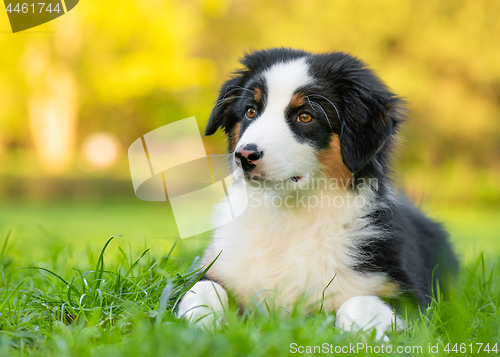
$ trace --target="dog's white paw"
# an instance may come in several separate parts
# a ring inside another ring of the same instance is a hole
[[[341,305],[337,312],[336,319],[336,326],[343,331],[365,331],[376,330],[376,339],[388,342],[388,338],[384,333],[391,330],[392,325],[396,323],[398,327],[403,328],[404,324],[403,321],[396,317],[392,309],[387,305],[377,296],[358,296],[348,300]]]
[[[178,316],[194,323],[199,327],[203,329],[220,329],[224,316],[224,311],[228,305],[228,297],[226,292],[222,286],[212,281],[205,280],[196,283],[184,296],[181,300],[178,307]]]

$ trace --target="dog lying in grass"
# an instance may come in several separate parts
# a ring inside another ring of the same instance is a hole
[[[390,158],[397,131],[403,120],[403,102],[383,84],[381,80],[357,58],[341,52],[317,54],[281,48],[251,53],[243,58],[241,69],[223,85],[207,126],[206,135],[214,134],[221,127],[227,135],[233,167],[241,167],[243,173],[228,190],[232,201],[248,199],[248,207],[242,215],[215,230],[213,240],[201,260],[205,266],[216,260],[206,273],[179,302],[178,315],[204,327],[218,327],[228,303],[227,291],[231,292],[241,306],[249,308],[263,302],[270,309],[290,309],[299,301],[305,301],[306,311],[327,310],[336,312],[336,326],[343,330],[375,330],[378,339],[395,323],[395,310],[381,299],[386,297],[411,296],[422,306],[429,304],[433,284],[458,266],[454,255],[441,226],[428,218],[391,186]],[[227,217],[232,213],[221,205],[216,214],[215,220]]]

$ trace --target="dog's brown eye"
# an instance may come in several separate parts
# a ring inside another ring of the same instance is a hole
[[[256,110],[252,108],[248,108],[246,112],[246,116],[249,118],[253,118],[256,114]]]
[[[308,123],[312,121],[312,116],[306,113],[302,113],[297,117],[297,121],[300,122],[304,123]]]

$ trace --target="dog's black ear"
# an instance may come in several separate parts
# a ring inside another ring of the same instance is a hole
[[[239,118],[232,111],[232,106],[241,95],[243,90],[242,88],[245,78],[245,72],[238,72],[235,76],[223,84],[217,101],[212,111],[205,131],[205,135],[211,135],[215,133],[218,128],[223,128],[226,133],[229,133],[239,120]]]
[[[402,119],[402,101],[388,90],[386,86],[371,73],[363,77],[365,82],[361,84],[359,76],[342,95],[343,108],[340,120],[341,125],[340,140],[343,162],[352,173],[356,174],[366,166],[376,154],[380,152],[390,144],[397,128]]]

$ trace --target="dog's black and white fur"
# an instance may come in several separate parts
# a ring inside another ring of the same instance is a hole
[[[456,261],[443,230],[391,187],[389,161],[396,132],[403,119],[402,103],[363,62],[345,53],[310,54],[306,52],[282,48],[255,52],[244,57],[243,68],[224,84],[206,129],[206,136],[223,127],[229,138],[229,152],[234,154],[233,164],[243,168],[244,177],[237,178],[230,188],[231,200],[251,199],[245,213],[217,229],[202,261],[205,267],[221,253],[207,273],[180,301],[178,314],[205,327],[218,326],[228,300],[226,290],[232,292],[242,306],[249,307],[263,301],[270,307],[289,309],[298,301],[305,301],[306,309],[314,311],[322,307],[336,313],[336,325],[343,330],[376,329],[379,339],[395,320],[394,310],[380,299],[401,294],[412,294],[424,307],[430,300],[432,281],[443,275],[445,267],[456,268]],[[313,181],[320,178],[338,182],[338,186],[314,186]],[[286,202],[286,197],[304,198],[305,203],[276,205],[272,202]],[[225,219],[230,213],[221,205],[215,218]]]

